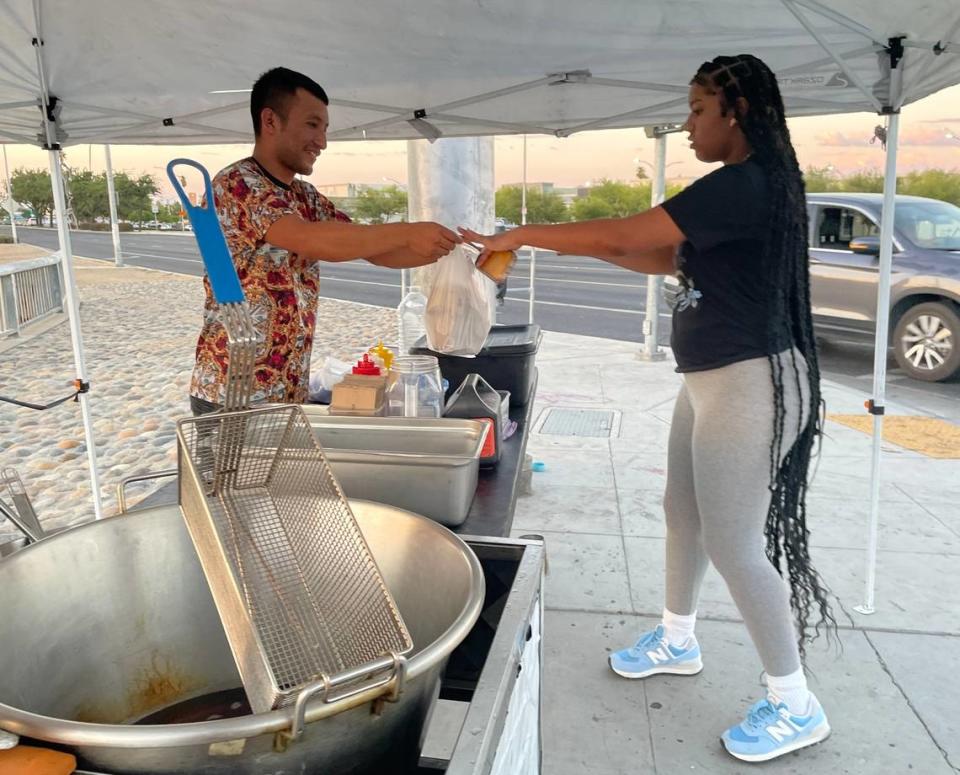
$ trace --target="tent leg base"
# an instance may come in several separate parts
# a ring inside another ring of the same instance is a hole
[[[872,606],[864,604],[862,605],[858,605],[853,607],[854,611],[862,615],[871,615],[875,613],[876,609]]]
[[[658,362],[666,360],[666,354],[662,350],[658,350],[651,353],[645,350],[641,350],[636,356],[638,360],[646,362]]]

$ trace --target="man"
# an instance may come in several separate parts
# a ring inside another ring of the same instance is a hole
[[[354,224],[310,184],[294,176],[310,174],[318,156],[326,147],[329,99],[321,86],[308,77],[285,68],[275,68],[261,75],[250,94],[255,140],[253,155],[222,170],[212,181],[217,213],[260,339],[256,360],[252,402],[306,402],[319,287],[319,264],[323,261],[338,262],[364,258],[377,265],[398,268],[424,266],[447,254],[461,238],[440,224],[427,222],[363,226]],[[224,402],[228,357],[226,333],[220,321],[209,283],[205,277],[205,311],[190,388],[191,409],[196,416],[219,408]]]

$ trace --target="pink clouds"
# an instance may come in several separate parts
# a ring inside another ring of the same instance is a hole
[[[960,147],[960,143],[957,139],[949,138],[945,134],[949,128],[917,127],[901,132],[900,143],[901,147],[914,146],[923,146],[928,147],[937,146]],[[850,134],[839,131],[816,135],[816,142],[823,147],[864,147],[870,145],[870,134],[865,137],[858,134]]]

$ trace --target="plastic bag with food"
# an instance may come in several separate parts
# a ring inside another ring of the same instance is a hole
[[[490,303],[488,299],[487,288],[488,279],[478,271],[470,255],[464,249],[462,245],[457,245],[451,253],[439,260],[436,274],[426,307],[424,323],[429,349],[444,354],[462,356],[475,356],[483,347],[492,324]]]

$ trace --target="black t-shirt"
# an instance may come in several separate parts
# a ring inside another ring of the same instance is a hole
[[[749,159],[743,163],[727,165],[698,180],[662,205],[686,238],[677,252],[677,278],[682,286],[674,308],[671,344],[680,372],[703,371],[782,351],[791,345],[785,334],[770,342],[768,331],[769,310],[763,270],[763,245],[768,222],[767,179],[760,165]]]

